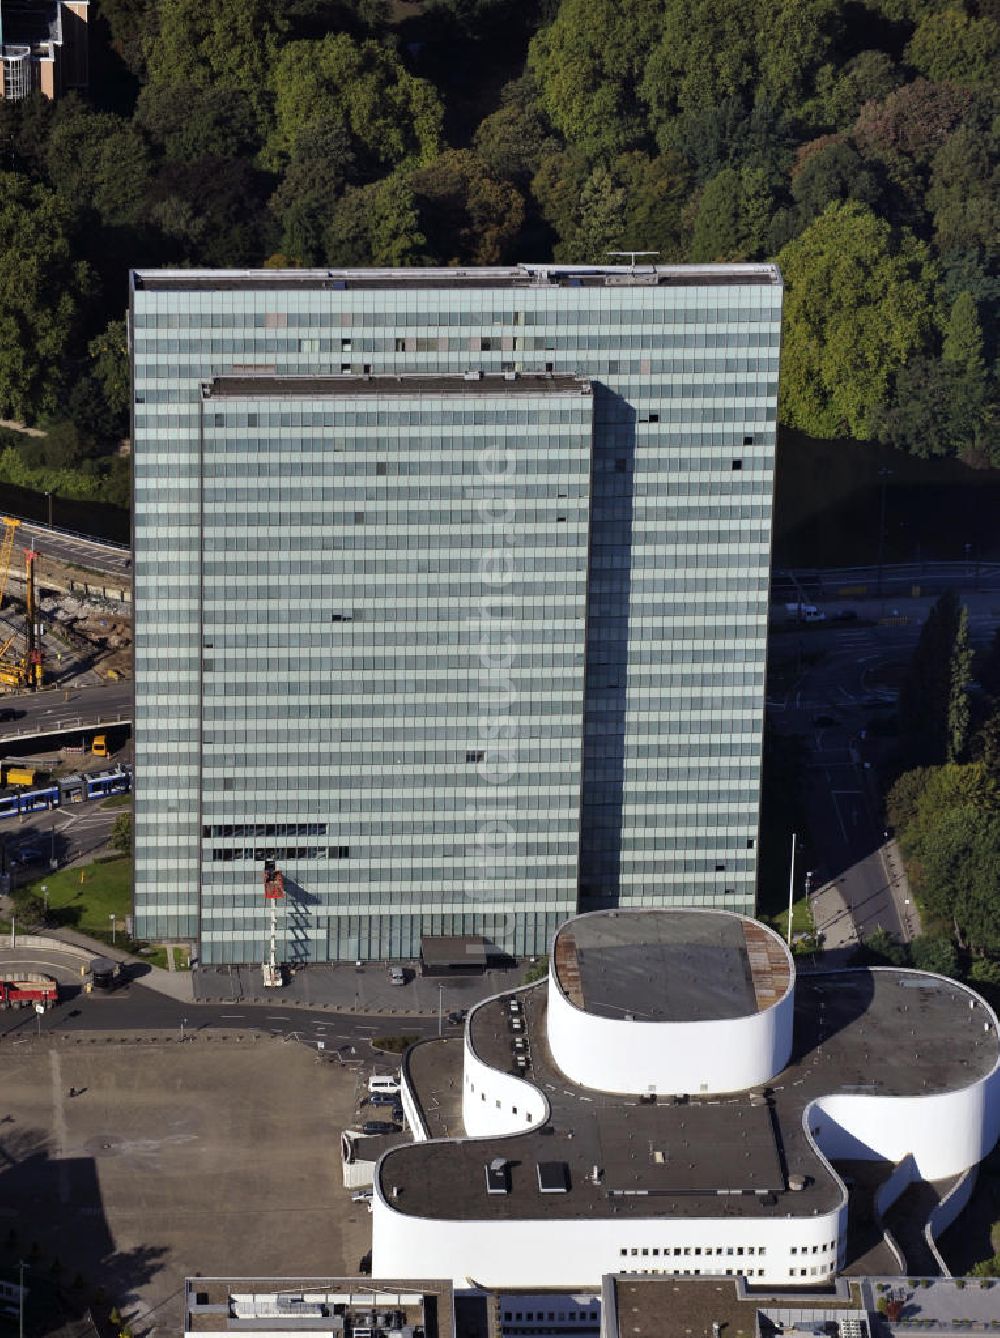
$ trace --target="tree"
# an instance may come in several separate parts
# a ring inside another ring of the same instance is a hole
[[[932,356],[920,356],[913,359],[895,373],[890,401],[873,415],[872,434],[882,443],[922,458],[941,456],[966,458],[975,453],[982,429],[985,400],[985,386],[982,377],[976,379],[960,372],[955,365]]]
[[[191,88],[242,92],[253,109],[260,133],[267,127],[270,116],[268,88],[280,27],[280,8],[270,0],[158,0],[155,24],[148,24],[144,50],[148,71],[148,85],[171,88],[180,99]]]
[[[350,132],[343,122],[331,116],[315,126],[311,134],[296,146],[281,183],[269,201],[269,208],[282,227],[282,250],[291,263],[310,265],[322,264],[325,255],[324,234],[330,218],[348,182],[354,177],[356,164]]]
[[[918,969],[953,978],[958,978],[958,957],[950,936],[939,934],[921,934],[910,942],[910,949],[913,966]]]
[[[909,770],[898,776],[890,789],[886,798],[886,818],[890,825],[898,834],[902,834],[917,815],[920,800],[932,774],[929,768],[922,767]]]
[[[881,102],[868,102],[861,109],[852,131],[853,140],[864,155],[891,161],[897,157],[908,158],[922,166],[927,164],[961,122],[972,104],[972,93],[948,84],[933,83],[925,79],[918,79],[895,90]]]
[[[275,126],[262,155],[265,165],[280,170],[310,136],[317,125],[337,120],[349,130],[352,150],[362,179],[369,180],[401,166],[412,167],[428,164],[440,150],[443,110],[433,85],[408,73],[393,51],[373,41],[356,42],[344,33],[314,41],[291,42],[282,49],[270,78],[274,96]]]
[[[527,67],[537,82],[542,107],[550,122],[570,144],[582,148],[589,156],[612,153],[641,144],[645,136],[645,119],[636,93],[649,50],[656,37],[660,23],[661,0],[562,0],[553,22],[531,39]]]
[[[942,251],[980,252],[986,256],[995,249],[998,202],[1000,198],[1000,127],[993,116],[974,106],[965,119],[942,144],[932,159],[926,202],[932,216],[936,243]]]
[[[939,764],[955,758],[955,743],[963,743],[959,698],[964,697],[968,680],[967,622],[962,619],[965,614],[954,591],[945,591],[929,611],[900,691],[899,712],[901,741],[906,754],[917,764]]]
[[[117,426],[124,432],[127,428],[131,397],[131,377],[129,363],[127,328],[124,320],[112,320],[101,334],[89,342],[88,349],[93,376],[100,388],[107,408]]]
[[[117,815],[113,824],[110,839],[112,848],[124,855],[131,855],[133,847],[133,824],[131,812],[124,812]]]
[[[905,967],[910,964],[907,945],[898,941],[887,929],[880,926],[862,939],[862,958],[872,964]]]
[[[532,191],[558,238],[554,257],[564,263],[603,261],[609,249],[655,250],[661,263],[684,260],[686,248],[684,211],[690,199],[691,175],[681,156],[671,151],[653,158],[635,150],[618,155],[608,162],[592,168],[580,150],[546,156],[532,183]]]
[[[866,50],[860,52],[841,67],[834,63],[825,65],[817,72],[815,108],[812,113],[818,122],[839,129],[846,129],[854,123],[863,105],[871,101],[880,102],[904,81],[902,73],[889,55],[879,50]]]
[[[786,283],[785,326],[781,410],[784,421],[815,436],[830,437],[846,433],[862,439],[871,435],[878,410],[887,403],[893,374],[928,345],[932,327],[934,270],[925,246],[905,230],[898,234],[861,204],[831,204],[802,234],[783,248],[778,258]]]
[[[76,205],[90,207],[106,225],[128,224],[136,218],[144,201],[149,177],[148,150],[140,132],[125,118],[95,111],[75,95],[71,94],[59,102],[48,142],[46,161],[49,176],[59,193]]]
[[[774,202],[763,169],[744,167],[740,169],[725,168],[706,185],[700,200],[691,239],[690,258],[696,262],[734,261],[759,259],[765,252],[771,218],[774,211]]]
[[[168,161],[161,168],[151,188],[148,215],[185,260],[219,268],[256,266],[273,248],[272,221],[264,206],[268,179],[243,160],[201,158],[189,164]]]
[[[421,227],[431,254],[445,263],[496,265],[508,259],[524,220],[524,199],[510,182],[492,177],[481,160],[472,150],[447,150],[429,165],[410,174],[409,183],[415,199]]]
[[[253,103],[245,90],[224,87],[151,83],[141,90],[134,118],[170,159],[186,163],[202,157],[229,158],[252,157],[260,147],[260,127]]]
[[[864,160],[852,144],[837,137],[824,136],[813,152],[809,153],[810,145],[803,146],[799,153],[799,163],[792,177],[791,192],[803,227],[821,214],[830,203],[854,200],[877,210],[883,187],[877,168]]]
[[[968,625],[968,608],[963,605],[960,610],[949,662],[949,689],[946,750],[946,761],[953,763],[962,759],[968,744],[971,718],[968,691],[971,680],[972,656]]]
[[[82,309],[93,294],[93,279],[86,264],[75,259],[75,219],[70,204],[43,186],[32,184],[21,174],[0,173],[0,415],[30,421],[55,410],[78,335]]]
[[[537,88],[531,76],[524,76],[503,88],[499,109],[481,121],[475,132],[474,145],[476,152],[491,174],[511,180],[520,186],[526,186],[539,167],[545,153],[558,151],[559,144],[540,106]]]
[[[963,374],[973,378],[980,378],[984,375],[983,336],[975,301],[971,293],[966,291],[959,294],[952,306],[942,345],[942,359]]]
[[[974,18],[956,5],[929,12],[922,17],[906,50],[906,57],[910,64],[933,80],[950,82],[961,86],[989,88],[995,87],[997,69],[1000,65],[1000,24],[987,14]]]
[[[141,76],[145,68],[145,51],[154,10],[149,0],[101,0],[100,16],[109,27],[112,48],[132,73]]]
[[[389,266],[419,265],[428,263],[427,240],[421,231],[415,193],[404,175],[396,173],[382,181],[365,187],[348,189],[334,211],[325,234],[326,259],[328,264],[340,266],[366,265]]]

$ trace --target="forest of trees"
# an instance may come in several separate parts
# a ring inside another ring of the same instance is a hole
[[[951,591],[938,600],[925,623],[900,695],[898,774],[887,796],[886,817],[894,827],[929,938],[919,946],[925,958],[914,963],[955,975],[960,953],[974,982],[1000,988],[1000,918],[998,914],[997,871],[1000,867],[1000,630],[977,662],[969,643],[967,611]],[[884,955],[893,955],[889,943],[869,945]]]
[[[522,259],[596,262],[612,249],[656,250],[662,262],[778,259],[787,283],[781,394],[781,421],[812,435],[877,440],[920,455],[956,456],[973,465],[1000,464],[996,402],[1000,119],[995,75],[1000,53],[999,0],[498,0],[95,0],[89,97],[0,105],[0,417],[63,427],[45,447],[15,446],[0,456],[0,473],[60,469],[98,455],[126,430],[128,399],[123,321],[128,267],[158,265],[496,264]]]

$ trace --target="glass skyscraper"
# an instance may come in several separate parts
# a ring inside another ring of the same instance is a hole
[[[681,904],[752,911],[754,902],[781,300],[781,277],[772,265],[692,267],[212,272],[135,272],[130,317],[134,378],[136,697],[136,932],[149,938],[197,937],[204,962],[260,961],[267,934],[263,862],[273,858],[286,877],[282,950],[294,961],[415,955],[421,934],[482,933],[510,953],[545,951],[552,929],[578,906]]]

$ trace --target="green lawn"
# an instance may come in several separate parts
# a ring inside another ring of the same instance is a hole
[[[143,959],[152,965],[161,968],[165,970],[169,969],[167,954],[167,948],[161,944],[151,945],[149,949],[142,952]]]
[[[17,890],[15,897],[17,901],[30,897],[42,898],[41,885],[47,885],[49,911],[53,921],[102,939],[111,940],[110,916],[114,912],[118,919],[117,940],[124,942],[124,918],[132,910],[132,861],[127,858],[115,858],[57,872],[41,878]]]
[[[188,948],[184,945],[176,945],[172,948],[175,970],[184,971],[190,970],[190,953]]]
[[[803,897],[793,903],[792,912],[792,929],[793,935],[804,934],[812,936],[816,930],[808,897]],[[778,934],[787,941],[787,931],[788,913],[786,904],[786,909],[767,919]]]
[[[122,808],[131,806],[132,798],[131,794],[120,794],[111,796],[102,801],[100,805],[101,809],[111,809]]]

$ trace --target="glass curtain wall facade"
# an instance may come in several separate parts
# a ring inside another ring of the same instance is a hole
[[[133,276],[136,670],[136,910],[140,934],[200,938],[204,961],[259,961],[265,932],[260,860],[272,849],[292,888],[282,926],[290,958],[412,956],[422,933],[484,932],[512,953],[544,951],[553,926],[576,905],[689,905],[754,910],[781,296],[777,269],[762,266],[258,273],[138,273]],[[477,650],[460,630],[495,549],[511,578],[510,645]],[[513,460],[513,482],[477,520],[468,472]],[[482,711],[482,672],[510,672],[516,705],[501,721]],[[505,776],[507,812],[482,818],[491,765]]]
[[[459,376],[256,382],[239,378],[209,386],[202,402],[201,633],[201,936],[207,958],[240,961],[259,957],[266,930],[260,882],[264,858],[274,858],[286,877],[279,927],[286,961],[410,955],[423,933],[480,932],[513,946],[543,938],[575,908],[580,802],[592,398],[587,381],[541,377],[465,379]]]

